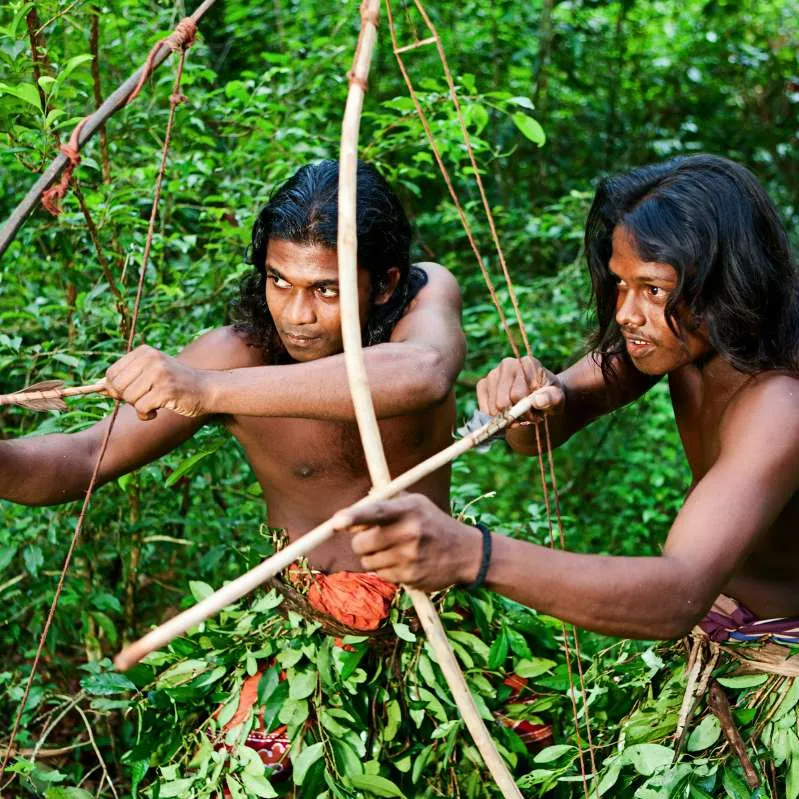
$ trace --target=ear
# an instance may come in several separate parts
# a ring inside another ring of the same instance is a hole
[[[393,294],[396,289],[400,279],[400,269],[397,267],[390,267],[383,278],[378,285],[378,290],[373,302],[378,305],[385,304]]]

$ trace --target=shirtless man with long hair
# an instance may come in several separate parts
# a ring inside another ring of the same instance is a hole
[[[773,629],[799,636],[799,311],[796,270],[787,235],[773,204],[748,169],[720,157],[700,155],[672,160],[606,179],[600,184],[588,217],[585,240],[598,322],[591,353],[555,376],[534,359],[505,360],[477,385],[480,409],[494,415],[535,390],[535,408],[548,415],[554,447],[594,420],[638,398],[666,375],[679,431],[694,479],[659,556],[621,557],[565,553],[495,534],[488,543],[477,529],[459,524],[422,497],[411,495],[338,516],[340,528],[353,524],[381,525],[355,535],[352,544],[364,567],[390,579],[429,589],[473,581],[481,571],[489,588],[553,616],[601,633],[633,638],[670,639],[686,634],[700,619],[717,641],[732,631],[762,630],[757,620],[780,618]],[[535,428],[521,423],[508,431],[506,440],[517,453],[537,455]]]
[[[124,401],[99,473],[100,485],[132,471],[174,449],[213,419],[220,421],[241,444],[264,492],[270,526],[284,529],[292,540],[330,517],[335,510],[366,495],[370,482],[357,430],[342,354],[336,249],[338,180],[338,162],[325,161],[303,167],[275,192],[254,223],[252,238],[253,269],[243,283],[240,300],[234,305],[235,324],[204,333],[174,358],[143,345],[110,367],[106,378],[110,393]],[[410,265],[411,227],[395,194],[375,169],[363,163],[358,166],[357,196],[358,278],[366,363],[392,474],[399,474],[450,443],[454,417],[453,383],[465,356],[465,343],[460,324],[460,290],[450,272],[434,263]],[[80,432],[0,441],[0,498],[35,506],[76,500],[85,493],[109,419]],[[314,551],[310,562],[323,571],[362,570],[346,541],[336,538]],[[443,510],[449,510],[449,468],[442,468],[416,487]]]

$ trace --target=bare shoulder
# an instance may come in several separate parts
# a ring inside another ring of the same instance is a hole
[[[423,271],[428,276],[428,281],[411,304],[412,309],[419,299],[423,302],[432,299],[436,299],[444,302],[455,303],[460,306],[461,293],[459,285],[455,277],[445,266],[432,262],[420,262],[413,265]]]
[[[799,453],[799,376],[783,371],[768,371],[752,377],[736,392],[726,409],[720,430],[722,441],[739,446],[748,441],[761,443],[771,449],[792,449]]]
[[[264,365],[263,355],[260,349],[249,344],[244,334],[230,326],[225,326],[204,333],[184,348],[178,357],[183,361],[196,368],[220,370]]]

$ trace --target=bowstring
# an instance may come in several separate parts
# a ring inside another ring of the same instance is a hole
[[[23,695],[19,705],[0,769],[0,782],[3,778],[9,760],[14,750],[13,746],[46,640],[55,614],[76,545],[80,536],[114,426],[118,417],[121,401],[116,398],[110,419],[100,447],[80,512],[60,574],[56,589],[40,638]],[[161,157],[161,161],[155,187],[154,196],[131,319],[129,335],[126,345],[126,354],[132,350],[143,292],[143,288],[154,232],[169,147],[171,139],[176,108],[185,98],[179,91],[186,57],[186,49],[192,42],[184,42],[174,50],[180,54],[170,102],[170,109]],[[161,41],[152,50],[161,46]]]
[[[515,357],[521,361],[520,353],[498,298],[493,282],[477,245],[466,215],[443,160],[438,146],[401,54],[434,42],[443,69],[466,149],[475,178],[516,320],[527,355],[532,357],[532,351],[518,304],[513,284],[477,164],[452,76],[438,31],[420,1],[413,1],[431,34],[430,38],[420,40],[414,30],[416,41],[412,44],[400,47],[397,39],[390,0],[385,1],[394,52],[418,117],[421,122],[435,159],[452,199]],[[567,668],[582,782],[585,796],[589,796],[575,690],[567,625],[561,620],[562,639]],[[569,625],[572,631],[592,774],[596,774],[594,749],[578,633],[574,625]],[[564,533],[547,416],[543,419],[560,546],[565,549]],[[542,451],[539,424],[535,424],[538,446],[538,461],[549,532],[550,547],[555,548],[552,513]]]

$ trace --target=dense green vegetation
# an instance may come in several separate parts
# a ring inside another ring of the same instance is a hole
[[[796,0],[663,0],[644,2],[466,0],[428,8],[442,35],[537,356],[555,370],[581,352],[590,323],[587,286],[580,250],[582,224],[597,176],[678,153],[711,150],[751,165],[776,199],[794,236],[799,230],[797,135],[799,10]],[[164,704],[131,690],[148,683],[141,673],[131,684],[110,674],[107,656],[151,626],[259,560],[270,548],[259,491],[240,451],[220,429],[208,428],[171,455],[102,489],[93,501],[15,745],[51,749],[94,740],[54,759],[20,758],[6,795],[56,799],[114,795],[97,767],[103,762],[122,797],[154,781],[171,732],[196,697],[159,689]],[[245,264],[244,252],[254,214],[276,184],[308,160],[336,156],[346,83],[359,22],[356,3],[217,0],[188,59],[164,192],[137,337],[172,354],[203,331],[222,324]],[[0,263],[0,394],[50,377],[76,384],[95,381],[124,350],[119,308],[132,304],[174,74],[167,63],[135,102],[106,124],[107,142],[88,145],[59,219],[37,210]],[[0,11],[0,128],[2,132],[0,217],[6,218],[80,118],[123,80],[188,9],[162,1],[9,0]],[[709,716],[689,742],[686,760],[669,767],[681,661],[647,647],[581,636],[607,797],[750,797]],[[689,483],[664,384],[637,405],[596,424],[556,454],[567,546],[587,552],[656,553]],[[362,126],[362,157],[377,163],[401,193],[416,229],[416,256],[447,264],[462,284],[469,359],[458,389],[462,417],[474,410],[473,384],[510,351],[395,64],[383,20]],[[3,503],[0,531],[0,748],[5,746],[78,512],[77,507],[25,508]],[[525,629],[540,645],[532,652],[510,632],[510,648],[465,653],[490,673],[503,657],[535,663],[555,659],[535,684],[543,699],[533,712],[556,721],[559,748],[519,772],[527,795],[580,796],[558,627],[533,616]],[[496,446],[487,454],[470,453],[454,466],[454,506],[482,514],[498,529],[544,542],[548,533],[537,466]],[[405,56],[491,268],[498,269],[435,51],[427,46]],[[795,696],[789,695],[750,742],[768,765],[760,797],[799,796]],[[72,402],[68,413],[40,415],[6,407],[0,413],[0,437],[74,431],[106,415],[111,403],[97,398]],[[394,8],[402,42],[426,36],[411,4]],[[752,681],[736,685],[737,721],[753,734]],[[448,708],[429,717],[446,764],[454,714]],[[425,763],[383,775],[405,774],[405,795],[425,795]],[[224,656],[228,668],[249,669],[252,650],[240,642]],[[463,795],[484,796],[487,788],[455,759],[447,766],[464,772]],[[395,795],[352,782],[345,779],[335,796]],[[519,611],[485,597],[512,632]],[[168,658],[200,656],[189,643]],[[425,739],[406,752],[418,761]],[[211,633],[206,652],[222,650]],[[101,256],[88,233],[96,228]]]

